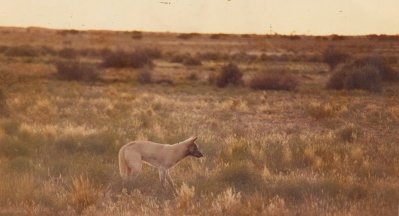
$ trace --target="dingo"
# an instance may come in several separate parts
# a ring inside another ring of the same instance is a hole
[[[128,143],[121,148],[119,152],[119,164],[120,174],[124,180],[127,180],[131,175],[134,180],[138,175],[143,161],[159,169],[159,175],[162,187],[165,187],[165,178],[174,189],[174,184],[169,174],[168,169],[170,169],[187,156],[191,155],[197,158],[203,157],[203,154],[199,151],[197,146],[194,141],[198,138],[197,137],[193,137],[173,145],[162,144],[146,141],[136,141]]]

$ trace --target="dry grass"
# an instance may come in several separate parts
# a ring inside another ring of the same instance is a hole
[[[55,79],[56,68],[54,63],[63,58],[57,55],[9,56],[0,53],[1,71],[27,78],[27,82],[16,82],[3,96],[10,114],[0,118],[0,214],[11,215],[266,215],[396,215],[399,196],[398,125],[399,87],[385,82],[381,93],[371,93],[360,90],[350,91],[325,90],[328,66],[319,63],[256,61],[238,63],[244,82],[261,71],[286,69],[301,80],[295,91],[254,91],[244,86],[230,86],[219,88],[207,84],[208,76],[226,64],[223,58],[216,61],[202,59],[202,66],[190,67],[170,62],[164,57],[154,60],[153,80],[174,80],[174,86],[152,83],[144,86],[137,81],[138,71],[134,68],[105,68],[96,84]],[[389,41],[379,41],[370,45],[368,38],[346,38],[342,40],[317,40],[312,37],[302,37],[298,40],[289,40],[276,36],[256,36],[246,37],[231,35],[218,40],[203,36],[182,40],[171,34],[142,33],[141,40],[134,40],[131,33],[91,32],[73,33],[52,31],[34,33],[12,28],[7,34],[0,28],[0,44],[7,40],[7,46],[21,46],[26,41],[32,41],[31,47],[41,47],[45,43],[56,51],[69,46],[77,50],[89,48],[118,50],[123,47],[130,52],[140,43],[157,43],[162,52],[195,54],[201,52],[228,54],[229,50],[268,52],[284,51],[294,55],[303,55],[307,52],[321,53],[331,42],[341,49],[348,47],[359,55],[367,52],[385,50],[383,55],[392,55]],[[156,169],[145,164],[136,182],[123,183],[118,175],[117,154],[120,147],[131,140],[149,140],[165,143],[175,143],[193,135],[198,135],[198,144],[205,157],[201,159],[187,158],[170,171],[177,186],[177,196],[169,189],[161,189]],[[102,63],[101,55],[90,55],[80,60],[90,64]]]

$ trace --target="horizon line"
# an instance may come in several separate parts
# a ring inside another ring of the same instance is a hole
[[[0,30],[2,28],[26,29],[30,29],[47,30],[52,31],[73,30],[83,32],[87,31],[88,32],[96,32],[94,31],[103,32],[136,32],[158,33],[181,34],[195,34],[212,35],[216,34],[237,35],[267,35],[271,36],[275,35],[290,36],[310,36],[308,37],[315,36],[313,37],[322,36],[335,36],[356,37],[369,36],[373,35],[382,36],[399,36],[399,33],[393,34],[381,34],[377,33],[361,34],[341,34],[337,33],[327,34],[298,34],[293,31],[291,31],[295,33],[286,34],[273,31],[266,33],[244,33],[222,32],[203,32],[197,31],[199,32],[193,31],[188,32],[180,31],[162,31],[144,30],[130,29],[132,30],[122,29],[90,29],[68,28],[57,28],[38,26],[0,26]]]

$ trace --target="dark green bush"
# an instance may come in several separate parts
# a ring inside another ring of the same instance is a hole
[[[327,63],[330,67],[332,71],[334,69],[338,66],[337,65],[344,62],[348,59],[349,55],[340,51],[336,50],[333,48],[327,48],[322,54],[322,56],[323,62]]]
[[[76,58],[78,54],[79,54],[77,50],[70,48],[64,48],[60,50],[59,49],[58,55],[63,58],[70,59]]]
[[[75,153],[80,151],[79,140],[79,138],[78,137],[66,136],[67,137],[63,137],[57,140],[54,145],[57,151],[62,151],[71,154],[71,153]]]
[[[210,61],[215,61],[228,60],[229,58],[228,54],[226,54],[218,52],[206,52],[202,53],[197,53],[197,57],[201,59],[201,60]]]
[[[107,68],[112,67],[120,68],[127,67],[137,68],[141,68],[145,66],[149,66],[152,67],[153,65],[152,61],[151,56],[146,50],[142,49],[139,49],[133,52],[119,51],[108,53],[103,59],[103,61],[102,66]]]
[[[111,153],[111,152],[115,153],[117,152],[114,148],[113,144],[118,137],[118,136],[115,132],[111,131],[104,131],[97,133],[89,135],[88,135],[82,138],[81,150],[89,153],[98,154]]]
[[[372,56],[367,56],[357,59],[353,62],[352,67],[361,67],[369,65],[374,67],[378,69],[380,73],[381,77],[384,81],[399,81],[399,73],[392,68],[389,64],[389,59],[379,55],[376,55]]]
[[[0,156],[3,156],[9,158],[14,158],[20,156],[31,156],[34,152],[33,146],[28,143],[16,140],[11,137],[6,137],[1,140],[0,141]]]
[[[259,73],[252,77],[249,83],[249,85],[252,89],[257,90],[286,90],[288,91],[293,90],[297,87],[298,83],[298,81],[294,76],[283,71],[271,71],[273,72],[269,72]]]
[[[285,180],[278,180],[275,184],[274,188],[272,188],[273,193],[289,201],[294,202],[299,202],[303,200],[303,198],[307,196],[309,192],[312,188],[312,185],[308,180],[304,179],[291,179],[287,180],[283,179]]]
[[[19,156],[16,157],[9,161],[11,162],[10,163],[9,165],[10,170],[18,172],[26,172],[31,170],[35,168],[29,159],[30,158]]]
[[[8,47],[7,50],[6,49],[4,53],[6,56],[15,57],[34,57],[38,56],[40,52],[35,48],[29,45],[21,45],[23,46],[18,46]]]
[[[348,71],[344,80],[344,89],[349,90],[359,89],[364,90],[370,91],[377,92],[381,91],[382,87],[382,81],[379,70],[375,67],[370,65],[371,66],[365,66],[358,68],[352,68],[354,69]]]
[[[132,38],[135,39],[142,39],[143,35],[141,31],[133,31],[132,34]]]
[[[210,82],[215,82],[215,84],[219,87],[224,87],[228,85],[229,84],[235,85],[239,85],[243,84],[242,77],[243,74],[242,73],[237,66],[233,63],[229,63],[229,64],[223,66],[221,71],[214,79],[210,79]]]
[[[252,168],[248,164],[236,162],[231,164],[224,169],[219,173],[219,177],[221,181],[226,183],[231,186],[232,186],[238,191],[246,192],[247,193],[251,193],[262,188],[263,182],[259,172],[257,172]]]
[[[170,61],[170,62],[175,63],[182,63],[186,60],[184,59],[190,58],[191,58],[191,57],[190,53],[183,53],[185,54],[178,53],[174,53],[176,54],[171,54]]]
[[[179,34],[177,37],[177,38],[186,40],[191,39],[191,38],[200,36],[200,34],[198,33],[181,33],[183,34]]]
[[[72,61],[60,61],[56,63],[57,75],[58,78],[62,80],[66,80],[71,81],[71,80],[80,81],[89,81],[93,82],[97,80],[98,80],[100,74],[99,72],[92,64],[84,63],[83,63],[76,60]]]
[[[187,66],[197,66],[202,65],[201,60],[197,59],[199,58],[191,57],[187,57],[189,58],[185,58],[183,61],[183,64]]]
[[[326,85],[327,90],[328,89],[341,90],[344,88],[344,81],[348,71],[346,70],[341,70],[337,71],[332,74],[331,75]]]
[[[357,67],[352,64],[343,67],[343,69],[332,74],[326,86],[327,89],[333,89],[338,90],[342,89],[351,90],[357,89],[369,91],[378,92],[382,90],[382,79],[380,71],[375,66],[369,65]]]
[[[249,63],[250,62],[254,62],[258,57],[256,55],[252,55],[248,54],[245,52],[240,52],[236,53],[232,55],[231,54],[231,58],[233,61]]]
[[[142,84],[147,84],[152,83],[152,75],[151,68],[147,67],[145,67],[139,70],[138,71],[137,78],[139,83]]]

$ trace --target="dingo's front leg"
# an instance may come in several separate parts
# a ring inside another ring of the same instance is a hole
[[[162,187],[165,187],[166,170],[163,168],[159,168],[159,175]]]
[[[172,179],[169,174],[169,170],[166,170],[166,179],[172,188],[175,189],[175,185]]]

